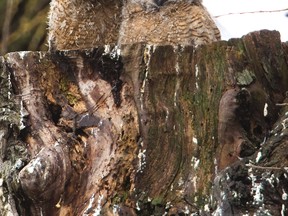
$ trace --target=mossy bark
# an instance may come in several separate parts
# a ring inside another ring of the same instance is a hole
[[[287,159],[281,150],[286,147],[286,136],[280,136],[278,145],[270,148],[263,143],[274,143],[270,131],[280,115],[278,126],[283,124],[286,114],[277,104],[284,104],[288,80],[287,45],[281,42],[278,32],[260,31],[227,42],[223,41],[196,48],[191,47],[153,46],[142,44],[125,45],[120,48],[107,46],[88,50],[53,52],[22,52],[10,53],[1,58],[1,96],[1,119],[5,119],[1,125],[1,150],[2,154],[1,169],[1,200],[4,206],[8,205],[10,210],[22,215],[170,215],[226,213],[256,213],[265,203],[256,202],[253,197],[255,189],[249,175],[262,176],[271,159],[281,179],[278,187],[286,186],[285,171]],[[276,207],[269,209],[272,213],[287,212],[287,200],[269,199]],[[247,168],[261,166],[256,173]],[[260,151],[267,153],[262,155],[261,160],[257,157]],[[241,195],[236,198],[233,190]],[[3,207],[1,214],[7,213]]]

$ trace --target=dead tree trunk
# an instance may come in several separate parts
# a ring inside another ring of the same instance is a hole
[[[240,39],[219,42],[196,49],[192,47],[152,46],[140,44],[127,45],[120,48],[106,46],[89,50],[54,52],[20,52],[10,53],[1,58],[0,71],[1,94],[0,99],[0,136],[1,146],[0,211],[2,215],[75,215],[189,215],[193,213],[201,215],[229,215],[269,213],[275,215],[288,214],[287,141],[287,111],[286,94],[288,87],[288,45],[280,42],[279,32],[261,31],[249,34]]]

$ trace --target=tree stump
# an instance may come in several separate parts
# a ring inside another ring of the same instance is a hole
[[[232,39],[194,48],[190,46],[153,46],[142,44],[135,44],[118,47],[108,45],[88,50],[50,52],[21,52],[9,53],[0,59],[0,81],[1,85],[0,110],[1,171],[0,176],[0,211],[2,215],[191,215],[217,215],[262,214],[283,215],[288,214],[287,147],[287,118],[288,48],[286,43],[281,43],[279,33],[275,31],[258,31],[237,39]]]

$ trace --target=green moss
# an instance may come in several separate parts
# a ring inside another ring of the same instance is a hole
[[[251,71],[247,69],[244,69],[241,73],[237,73],[236,77],[237,83],[240,86],[246,86],[250,85],[254,80],[255,82],[256,77],[254,73]]]
[[[64,94],[69,104],[73,106],[78,103],[81,98],[81,97],[78,92],[78,89],[75,85],[73,89],[73,84],[71,82],[70,83],[66,77],[62,77],[61,81],[60,79],[59,87],[60,91]]]
[[[154,205],[162,205],[164,202],[164,200],[162,196],[158,196],[160,197],[156,197],[152,199],[151,204]]]
[[[219,102],[224,88],[223,81],[227,72],[227,62],[224,54],[223,57],[224,50],[219,46],[214,45],[213,53],[210,46],[207,50],[204,48],[200,50],[197,56],[202,56],[197,61],[197,67],[195,64],[195,70],[198,70],[198,74],[197,81],[199,88],[194,91],[191,102],[188,103],[192,112],[194,117],[193,119],[192,126],[194,130],[194,137],[196,137],[198,141],[198,153],[197,157],[200,161],[199,168],[197,171],[197,176],[199,181],[197,185],[197,194],[194,195],[197,197],[198,202],[197,206],[200,207],[206,204],[206,196],[210,193],[211,187],[211,180],[212,178],[211,173],[213,172],[214,164],[213,158],[215,157],[215,150],[217,146],[218,111],[217,107],[219,106]],[[191,97],[188,93],[185,98]]]
[[[129,195],[129,192],[125,191],[121,192],[119,192],[114,196],[112,200],[112,204],[117,205],[115,204],[125,203],[125,202],[127,199]]]
[[[68,81],[65,79],[61,79],[59,85],[60,90],[63,92],[67,92],[68,90]]]

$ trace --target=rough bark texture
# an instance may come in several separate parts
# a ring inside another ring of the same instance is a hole
[[[108,46],[82,51],[44,52],[19,52],[6,54],[0,65],[1,99],[0,103],[1,115],[0,137],[1,141],[0,210],[2,215],[116,215],[209,215],[254,215],[284,215],[288,214],[287,141],[287,111],[286,96],[288,77],[288,48],[286,43],[281,43],[278,32],[261,31],[249,34],[240,39],[219,42],[196,48],[191,47],[153,46],[138,44],[122,46],[121,50]]]

